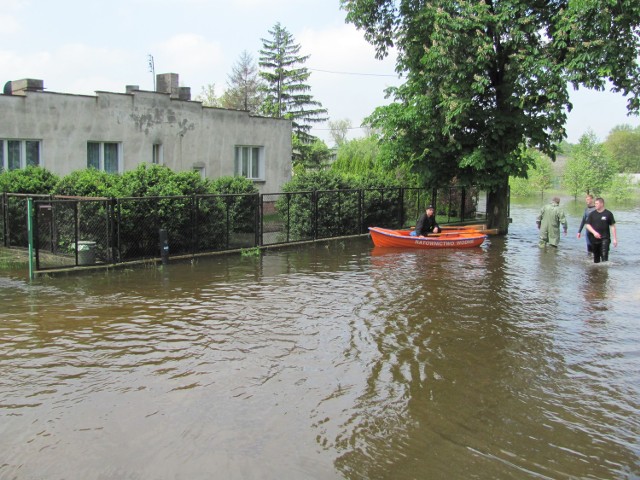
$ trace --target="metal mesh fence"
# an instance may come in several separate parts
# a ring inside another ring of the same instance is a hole
[[[408,188],[403,190],[403,220],[402,227],[404,228],[414,226],[420,217],[425,212],[425,207],[432,203],[433,197],[433,193],[423,189],[413,188]]]
[[[362,209],[363,213],[363,233],[366,232],[368,227],[385,225],[389,228],[403,228],[405,221],[404,196],[404,190],[400,188],[394,189],[367,189],[363,191],[362,199],[363,205]]]
[[[2,193],[0,196],[0,245],[4,246],[8,246],[7,244],[6,229],[6,221],[7,217],[6,210],[6,193]]]
[[[4,193],[2,199],[2,216],[3,214],[2,226],[3,246],[10,247],[28,248],[28,219],[27,210],[28,198],[41,199],[51,197],[47,195],[17,194],[8,193]]]
[[[438,191],[436,206],[436,214],[442,223],[451,223],[475,218],[477,209],[478,192],[477,188],[464,189],[457,187],[451,187],[446,189],[442,189]]]
[[[295,192],[263,194],[261,202],[261,245],[270,245],[310,240],[314,239],[315,225],[315,211],[314,206],[315,198],[314,191]]]
[[[169,252],[173,255],[184,255],[192,252],[195,231],[194,212],[194,198],[190,196],[168,197],[124,198],[115,199],[115,210],[116,214],[113,230],[117,237],[117,250],[120,261],[127,261],[158,257],[160,253],[159,232],[165,229],[169,242]]]
[[[93,265],[97,263],[113,263],[116,259],[113,254],[112,215],[112,209],[111,202],[105,198],[95,200],[36,200],[34,204],[35,212],[34,232],[36,248],[36,267],[40,269],[55,268],[66,266],[72,266]]]
[[[34,226],[37,269],[42,270],[67,266],[77,266],[124,262],[150,258],[159,258],[168,244],[168,255],[185,255],[329,238],[366,233],[369,226],[398,228],[414,225],[428,203],[436,203],[439,222],[446,223],[475,218],[479,194],[477,190],[454,187],[442,191],[402,188],[311,191],[263,194],[207,195],[106,199],[67,198],[61,199],[35,199]],[[4,196],[2,204],[2,233],[5,244],[27,246],[26,209],[26,196]]]

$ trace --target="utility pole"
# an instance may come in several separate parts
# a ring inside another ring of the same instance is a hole
[[[157,90],[156,89],[156,79],[155,72],[154,57],[150,54],[148,54],[148,60],[149,72],[151,72],[153,77],[153,91]]]

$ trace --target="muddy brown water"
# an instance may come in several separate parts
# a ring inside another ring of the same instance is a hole
[[[620,243],[607,265],[593,265],[587,257],[583,241],[574,237],[583,203],[566,200],[571,233],[555,252],[538,249],[535,221],[540,202],[513,204],[510,234],[504,238],[493,237],[481,247],[467,250],[420,251],[374,249],[369,238],[346,239],[269,251],[259,257],[219,256],[190,263],[27,281],[21,273],[0,271],[0,479],[213,479],[640,478],[640,208],[631,206],[610,206],[617,218]]]

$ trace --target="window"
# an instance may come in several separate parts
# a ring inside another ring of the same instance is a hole
[[[119,173],[120,169],[120,144],[112,142],[87,142],[87,167],[102,170],[108,173]]]
[[[25,141],[26,161],[26,166],[39,166],[40,150],[40,142],[36,141]]]
[[[254,180],[260,180],[264,179],[264,147],[254,146],[235,146],[235,156],[234,171],[235,175],[242,176]]]
[[[204,180],[206,178],[205,173],[205,167],[203,166],[194,166],[193,169],[195,171],[200,175],[200,178]]]
[[[0,140],[0,170],[14,170],[24,168],[28,166],[40,166],[40,140]]]
[[[160,144],[153,144],[152,157],[152,163],[160,165],[163,164],[163,152],[162,145]]]

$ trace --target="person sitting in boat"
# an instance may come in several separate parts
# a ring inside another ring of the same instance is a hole
[[[429,205],[426,210],[424,214],[421,216],[416,225],[415,230],[411,232],[410,236],[425,236],[431,233],[440,233],[441,229],[436,220],[433,206]]]

